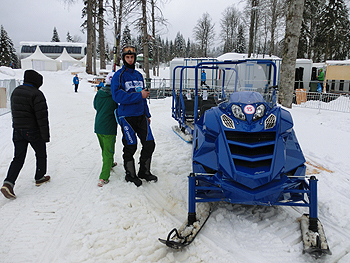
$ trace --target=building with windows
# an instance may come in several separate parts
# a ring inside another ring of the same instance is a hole
[[[37,45],[43,54],[50,58],[55,59],[59,57],[63,52],[64,49],[66,49],[67,53],[72,57],[79,60],[83,58],[86,54],[86,43],[64,42],[41,42],[25,41],[21,41],[20,44],[20,59],[23,59],[31,55],[35,52]]]

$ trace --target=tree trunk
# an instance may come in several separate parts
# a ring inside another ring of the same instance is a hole
[[[279,103],[286,107],[291,108],[292,106],[293,94],[295,78],[295,69],[297,54],[300,33],[303,15],[304,4],[304,0],[290,0],[289,3],[288,14],[286,20],[285,42],[283,51],[281,68],[280,75],[280,82]]]
[[[119,67],[120,66],[121,54],[120,56],[121,45],[120,47],[121,33],[121,27],[123,15],[123,0],[120,0],[119,3],[118,21],[116,36],[116,56],[116,63]]]
[[[94,3],[93,14],[93,43],[92,47],[93,49],[93,74],[95,75],[97,74],[96,63],[97,52],[96,47],[96,26],[97,22],[96,11],[96,2]]]
[[[153,64],[152,62],[153,70],[153,74],[155,77],[156,73],[156,69],[155,62],[156,52],[159,52],[158,48],[156,47],[156,43],[155,26],[155,4],[154,0],[151,0],[152,18],[152,34],[153,40],[152,38],[153,48]],[[158,66],[159,68],[159,63]]]
[[[272,18],[271,19],[271,27],[270,44],[269,53],[270,57],[274,52],[275,46],[275,31],[277,24],[277,11],[276,13],[277,5],[277,0],[272,0],[271,9]]]
[[[254,33],[255,26],[256,12],[257,4],[257,0],[250,0],[252,1],[251,8],[251,17],[249,33],[249,37],[248,52],[248,58],[250,58],[252,53],[253,53],[254,43],[254,39],[255,31]]]
[[[95,1],[91,0],[87,0],[87,5],[86,9],[87,15],[87,45],[86,64],[86,73],[91,74],[92,74],[92,65],[93,37],[93,29],[94,31],[93,24],[93,2]]]
[[[142,23],[143,41],[143,58],[144,70],[146,75],[146,79],[150,77],[149,72],[149,59],[148,42],[147,23],[147,15],[146,8],[147,0],[142,0]]]
[[[118,18],[117,15],[116,4],[115,0],[113,0],[112,3],[113,7],[114,27],[114,35],[115,39],[114,52],[114,64],[113,71],[116,71],[115,66],[115,65],[120,66],[120,58],[121,60],[120,54],[121,46],[120,48],[121,30],[122,13],[123,9],[123,0],[119,0]]]
[[[99,34],[99,42],[100,60],[100,69],[106,69],[105,48],[104,29],[104,25],[103,4],[103,0],[99,0],[98,15]]]

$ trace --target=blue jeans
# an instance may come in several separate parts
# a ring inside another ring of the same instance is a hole
[[[36,157],[36,167],[35,180],[39,180],[46,174],[47,168],[47,164],[46,143],[42,138],[40,134],[39,130],[19,129],[14,129],[13,134],[13,141],[15,150],[13,159],[10,165],[5,182],[8,182],[14,184],[18,177],[19,173],[23,166],[27,152],[28,144],[34,149]]]

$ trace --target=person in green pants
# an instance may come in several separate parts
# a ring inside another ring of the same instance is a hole
[[[101,172],[99,178],[98,186],[102,187],[105,183],[106,185],[109,181],[110,173],[111,169],[117,164],[114,161],[115,144],[116,140],[117,128],[117,124],[114,112],[118,107],[117,103],[113,99],[111,93],[110,85],[114,72],[112,72],[107,75],[105,82],[106,86],[99,89],[94,98],[93,104],[96,111],[94,130],[98,138],[99,143],[102,151],[102,157],[103,163]]]

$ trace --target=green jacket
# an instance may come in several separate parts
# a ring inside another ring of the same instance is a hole
[[[321,71],[318,76],[318,80],[320,81],[324,81],[324,73],[325,72]]]
[[[116,102],[114,101],[110,92],[110,86],[106,86],[106,87],[99,90],[96,94],[94,98],[93,104],[96,111],[94,130],[94,132],[98,134],[109,135],[113,135],[117,134],[117,124],[114,113],[118,106]]]

